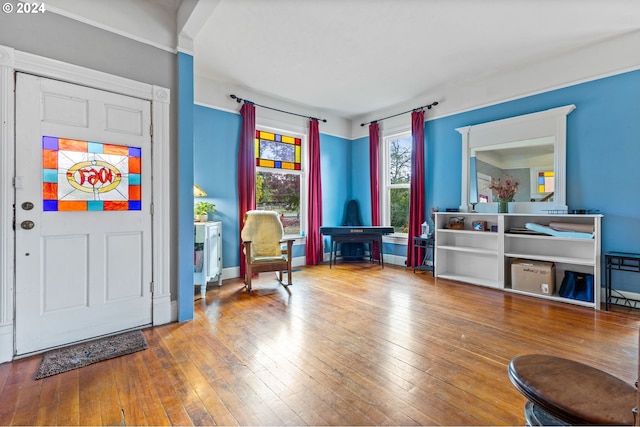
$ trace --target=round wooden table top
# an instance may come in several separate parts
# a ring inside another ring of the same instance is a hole
[[[571,424],[622,425],[634,425],[633,409],[636,405],[637,388],[603,371],[579,362],[547,355],[533,354],[515,357],[509,364],[509,376],[513,384],[525,397],[545,411],[559,419]]]

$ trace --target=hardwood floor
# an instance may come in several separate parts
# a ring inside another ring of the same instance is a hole
[[[417,273],[396,267],[364,264],[340,264],[331,269],[326,265],[296,270],[290,296],[267,272],[254,281],[254,296],[248,296],[239,280],[228,281],[220,288],[210,285],[206,300],[195,300],[195,321],[145,329],[150,349],[36,381],[32,380],[42,357],[36,356],[0,365],[0,425],[419,425],[524,425],[523,408],[525,401],[507,378],[507,363],[515,356],[528,353],[547,353],[588,363],[632,383],[637,379],[639,317],[634,313],[605,312],[431,278],[430,273]]]

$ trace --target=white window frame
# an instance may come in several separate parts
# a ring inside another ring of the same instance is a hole
[[[390,226],[390,190],[394,188],[406,188],[410,189],[410,183],[404,184],[390,184],[390,141],[394,139],[402,138],[407,136],[411,137],[411,130],[396,130],[395,132],[385,135],[381,138],[380,157],[380,207],[381,225]],[[384,241],[389,241],[393,243],[398,243],[407,244],[408,238],[408,233],[394,233],[386,237]]]
[[[307,221],[308,199],[307,193],[308,191],[308,175],[307,136],[299,132],[256,124],[256,130],[257,130],[295,137],[301,139],[301,170],[279,169],[269,168],[256,166],[256,173],[260,172],[275,173],[281,173],[297,175],[301,176],[300,183],[300,225],[301,235],[290,235],[286,234],[285,237],[289,238],[302,239],[306,238],[307,232]],[[254,187],[255,190],[255,182]]]

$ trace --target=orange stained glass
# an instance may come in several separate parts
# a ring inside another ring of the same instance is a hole
[[[56,183],[51,183],[43,182],[43,200],[57,200],[58,198],[58,184]]]
[[[86,211],[87,209],[87,201],[58,201],[58,211]]]
[[[289,136],[283,135],[281,136],[281,140],[283,143],[294,144],[295,142],[295,138]]]
[[[58,152],[54,150],[43,150],[43,169],[57,169],[58,167]]]
[[[130,173],[134,173],[138,174],[141,173],[141,158],[139,157],[129,157],[128,160],[128,172]]]
[[[86,152],[87,150],[87,141],[76,140],[59,138],[58,141],[58,149],[61,150],[75,151]]]
[[[103,210],[108,211],[114,211],[129,210],[128,202],[126,201],[104,201]]]
[[[134,200],[136,201],[141,200],[141,187],[138,185],[129,185],[129,186],[128,190],[129,200]]]
[[[282,162],[281,164],[281,168],[283,169],[287,169],[294,170],[295,168],[295,167],[294,163],[290,162]]]
[[[113,154],[117,155],[128,156],[129,154],[129,147],[127,146],[123,146],[108,144],[103,144],[103,153],[106,154]]]
[[[259,162],[259,166],[264,167],[268,167],[272,168],[275,166],[275,162],[272,160],[260,159]]]

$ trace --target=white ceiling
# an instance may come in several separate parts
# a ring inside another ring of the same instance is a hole
[[[221,0],[194,40],[194,67],[197,75],[303,105],[319,108],[347,118],[352,118],[418,98],[435,100],[450,87],[464,85],[525,67],[578,48],[640,29],[640,0],[291,0]]]
[[[171,51],[184,39],[193,40],[194,69],[198,76],[228,87],[234,87],[350,119],[419,101],[425,104],[441,100],[454,91],[473,97],[469,88],[495,92],[495,84],[524,87],[522,77],[542,88],[549,76],[570,75],[570,81],[593,77],[585,67],[597,64],[599,74],[614,71],[606,68],[613,59],[587,56],[574,63],[570,52],[630,34],[640,34],[640,0],[108,0],[47,0],[47,6],[53,11]],[[638,49],[628,49],[616,53],[637,67]]]

